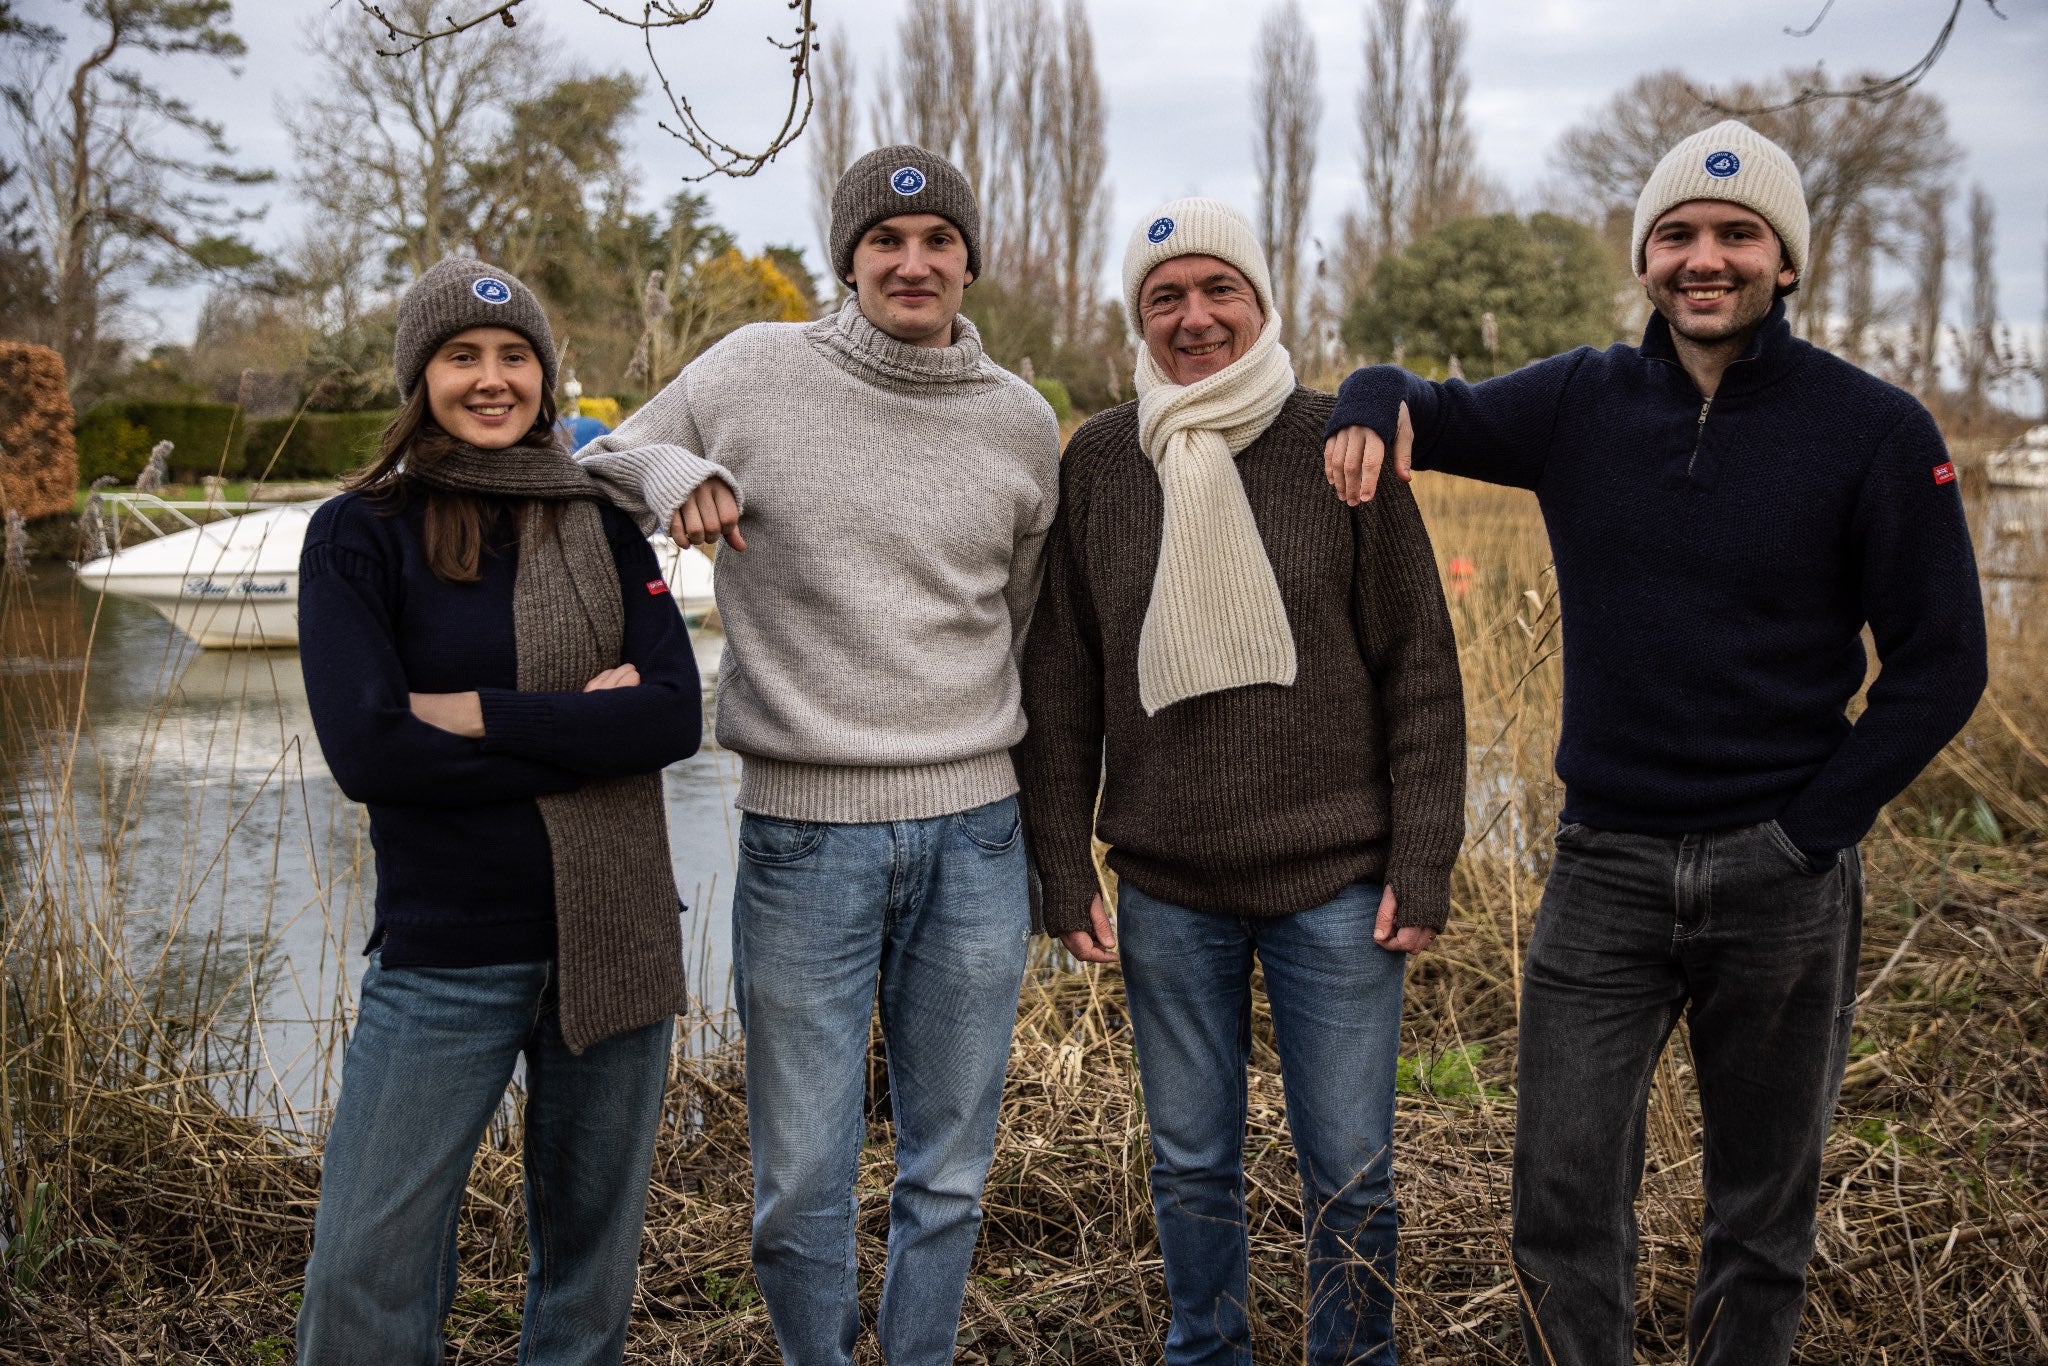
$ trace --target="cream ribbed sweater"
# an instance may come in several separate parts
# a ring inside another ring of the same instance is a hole
[[[727,641],[718,683],[717,741],[744,756],[741,808],[787,819],[852,822],[923,818],[968,809],[1015,791],[1009,748],[1024,734],[1016,662],[1036,591],[1044,539],[1057,506],[1058,424],[1038,393],[985,357],[973,325],[963,318],[952,347],[910,347],[877,330],[854,304],[815,324],[753,324],[720,341],[617,430],[578,452],[588,468],[647,529],[662,524],[705,477],[723,476],[743,498],[746,552],[721,552],[714,582]]]

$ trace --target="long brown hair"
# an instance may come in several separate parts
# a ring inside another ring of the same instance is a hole
[[[342,482],[344,491],[362,491],[378,498],[386,515],[396,514],[414,491],[424,497],[424,548],[429,568],[442,581],[455,584],[476,583],[480,578],[480,558],[487,534],[499,525],[518,501],[407,483],[405,471],[429,466],[457,444],[431,417],[425,380],[421,377],[379,440],[377,459]],[[555,426],[557,410],[552,392],[542,391],[537,419],[518,444],[544,446],[559,442]]]

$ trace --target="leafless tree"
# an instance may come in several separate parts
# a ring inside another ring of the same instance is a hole
[[[1878,248],[1869,207],[1860,203],[1852,210],[1843,238],[1843,294],[1842,312],[1845,330],[1840,349],[1847,358],[1859,365],[1865,365],[1869,357],[1869,333],[1876,320],[1875,267]]]
[[[818,93],[813,110],[810,155],[814,224],[818,242],[826,247],[826,269],[832,270],[829,255],[832,198],[840,176],[855,157],[856,62],[842,30],[836,30],[820,47],[817,70]],[[835,296],[844,294],[844,283],[834,274]]]
[[[1301,327],[1300,292],[1302,258],[1316,153],[1315,141],[1323,107],[1317,85],[1317,57],[1298,0],[1287,0],[1268,11],[1261,25],[1252,94],[1255,121],[1254,162],[1259,181],[1259,231],[1273,268],[1276,307],[1285,343],[1296,343]]]
[[[1410,74],[1407,47],[1409,20],[1408,0],[1374,0],[1366,11],[1366,33],[1357,114],[1361,145],[1361,174],[1366,194],[1365,245],[1373,255],[1398,248],[1411,188],[1409,183],[1411,120],[1408,83]]]
[[[975,0],[909,0],[897,24],[899,59],[895,74],[901,133],[909,141],[956,161],[979,197],[983,159],[984,111],[981,90],[980,38]]]
[[[1421,88],[1411,140],[1413,167],[1409,177],[1408,237],[1412,240],[1453,219],[1473,212],[1476,186],[1473,146],[1464,108],[1470,80],[1462,64],[1467,25],[1456,9],[1456,0],[1425,0],[1423,19],[1424,46],[1418,63]]]
[[[297,179],[301,191],[326,216],[364,222],[388,242],[409,277],[423,273],[466,236],[472,211],[471,168],[491,163],[509,102],[539,89],[542,69],[532,45],[499,25],[415,47],[400,57],[381,57],[357,25],[329,22],[308,32],[308,48],[320,54],[320,78],[308,84],[317,92],[284,114],[300,167]],[[394,21],[422,26],[432,22],[435,0],[393,0]]]
[[[149,272],[156,279],[246,269],[259,259],[231,230],[248,215],[230,212],[218,192],[225,187],[267,182],[270,173],[234,167],[223,129],[125,64],[141,54],[163,59],[191,55],[232,65],[246,50],[231,28],[228,0],[94,0],[85,6],[84,50],[69,60],[56,31],[33,25],[13,35],[11,68],[0,85],[0,119],[15,146],[37,247],[49,271],[52,313],[46,333],[64,358],[73,394],[91,390],[117,358],[122,341],[111,324],[129,286]]]
[[[1070,346],[1083,341],[1084,325],[1094,312],[1095,282],[1104,250],[1107,201],[1105,106],[1094,56],[1092,32],[1082,0],[1066,0],[1062,17],[1057,84],[1049,112],[1053,120],[1052,188],[1056,214],[1060,335]]]
[[[1026,288],[1037,288],[1048,260],[1047,245],[1054,231],[1055,214],[1047,192],[1053,176],[1055,109],[1062,66],[1059,51],[1060,38],[1048,0],[1013,0],[991,12],[989,69],[998,81],[994,157],[984,181],[984,207],[993,256]]]
[[[758,150],[742,149],[711,133],[685,93],[676,89],[656,49],[657,37],[679,32],[710,15],[718,0],[642,0],[638,17],[612,7],[613,0],[581,0],[587,8],[637,34],[650,72],[668,103],[673,121],[661,120],[658,125],[702,157],[708,169],[684,180],[701,180],[713,175],[750,176],[764,167],[803,132],[813,107],[814,0],[786,0],[795,22],[789,38],[768,37],[771,47],[786,55],[790,87],[781,122]],[[405,0],[355,0],[371,32],[382,35],[383,44],[375,49],[377,56],[401,60],[476,31],[514,30],[522,0],[471,0],[451,10],[423,9]]]
[[[1971,274],[1970,325],[1964,342],[1963,399],[1972,415],[1983,412],[1996,363],[1997,286],[1995,252],[1995,207],[1989,194],[1980,184],[1971,188],[1968,211],[1969,234],[1968,249]]]
[[[1947,215],[1951,190],[1946,182],[1937,182],[1922,189],[1913,199],[1915,234],[1911,251],[1913,350],[1915,364],[1914,386],[1924,401],[1939,393],[1939,342],[1942,312],[1945,304],[1948,257]]]

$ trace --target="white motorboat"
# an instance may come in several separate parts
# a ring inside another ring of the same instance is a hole
[[[186,506],[132,496],[122,499],[124,510],[157,526],[154,515],[169,515],[186,526],[75,567],[79,580],[99,591],[148,603],[203,648],[289,648],[297,646],[298,561],[315,502],[265,507],[201,525],[185,515]],[[713,611],[713,563],[708,557],[661,534],[649,538],[679,611],[693,625]]]
[[[1987,460],[1987,480],[1992,487],[2048,489],[2048,424],[2036,426],[2006,446],[1991,454]]]

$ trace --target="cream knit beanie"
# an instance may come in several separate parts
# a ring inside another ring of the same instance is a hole
[[[1681,141],[1664,156],[1642,190],[1635,213],[1632,243],[1632,267],[1638,275],[1645,271],[1645,243],[1656,222],[1675,205],[1695,200],[1719,200],[1743,205],[1763,217],[1777,233],[1794,273],[1804,276],[1810,236],[1809,214],[1799,169],[1783,149],[1738,120],[1727,120]]]
[[[1167,202],[1145,217],[1130,239],[1124,257],[1123,276],[1126,316],[1132,330],[1142,335],[1139,319],[1139,294],[1145,278],[1159,263],[1182,255],[1205,255],[1218,258],[1237,268],[1253,286],[1265,317],[1274,316],[1273,294],[1267,262],[1250,220],[1234,208],[1213,198],[1190,197]]]

